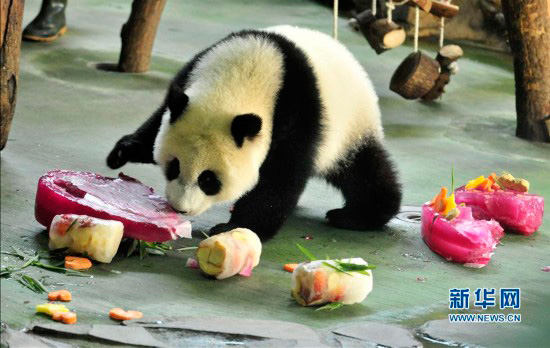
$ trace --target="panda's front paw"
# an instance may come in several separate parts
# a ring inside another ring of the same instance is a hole
[[[229,231],[239,227],[237,224],[232,223],[228,222],[230,223],[222,223],[215,226],[210,229],[209,234],[210,236]]]
[[[141,162],[146,163],[150,162],[149,157],[153,156],[148,154],[144,158],[144,153],[147,153],[144,144],[136,138],[132,133],[124,136],[118,141],[113,149],[107,157],[107,165],[112,169],[117,169],[129,162]]]

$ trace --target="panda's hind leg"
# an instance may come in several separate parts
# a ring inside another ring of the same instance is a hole
[[[399,211],[402,194],[397,172],[386,150],[378,140],[370,138],[360,148],[353,151],[346,159],[342,160],[338,168],[325,176],[326,180],[341,191],[345,199],[345,204],[343,208],[328,211],[326,217],[330,224],[338,228],[354,230],[376,230],[381,228]]]

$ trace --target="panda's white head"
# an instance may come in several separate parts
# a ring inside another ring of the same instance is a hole
[[[237,199],[254,187],[258,180],[259,170],[267,151],[266,137],[268,132],[262,130],[262,118],[256,113],[233,113],[226,103],[212,103],[212,99],[204,96],[191,99],[175,84],[169,91],[167,98],[167,110],[164,115],[161,127],[155,143],[155,160],[161,167],[167,179],[166,194],[168,201],[176,210],[189,215],[197,215],[211,207],[214,203]]]

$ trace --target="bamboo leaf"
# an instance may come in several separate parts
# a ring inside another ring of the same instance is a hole
[[[331,311],[342,307],[345,305],[341,302],[331,302],[333,303],[329,303],[324,306],[317,309],[315,310],[318,311],[327,310]]]
[[[299,249],[304,255],[310,259],[310,261],[314,261],[318,260],[310,251],[298,243],[296,243],[296,244]]]
[[[137,247],[139,242],[137,239],[133,239],[129,248],[128,249],[127,254],[126,252],[126,257],[128,257],[133,254]]]
[[[330,262],[323,262],[323,264],[327,266],[336,270],[336,271],[344,273],[350,276],[354,276],[353,275],[349,273],[346,271],[345,271],[338,267],[329,263]]]

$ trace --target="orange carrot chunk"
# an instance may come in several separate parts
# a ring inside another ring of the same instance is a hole
[[[66,290],[58,290],[56,291],[50,292],[48,295],[48,300],[51,301],[62,301],[67,302],[71,301],[72,297],[70,292]]]
[[[72,312],[56,312],[52,314],[52,319],[56,321],[60,321],[64,323],[65,324],[75,324],[77,321],[77,317],[76,313]]]
[[[89,259],[80,257],[70,256],[66,256],[65,259],[65,267],[66,269],[79,270],[83,270],[88,269],[92,267],[92,263]]]
[[[120,308],[114,308],[109,311],[109,314],[110,318],[117,320],[123,320],[121,321],[127,320],[138,319],[144,316],[141,312],[133,310],[126,311]]]
[[[298,264],[296,263],[288,263],[290,264],[285,264],[283,268],[286,271],[291,273],[297,268]]]

